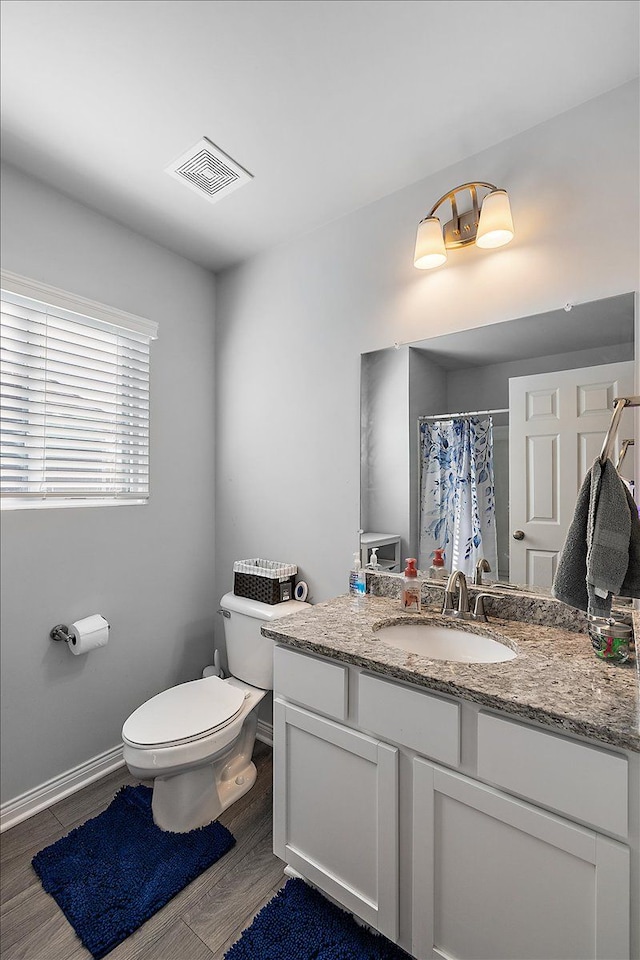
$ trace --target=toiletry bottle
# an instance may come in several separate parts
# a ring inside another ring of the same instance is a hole
[[[405,561],[407,565],[405,569],[402,585],[401,602],[402,609],[406,611],[409,610],[420,612],[421,608],[420,583],[417,577],[416,558],[409,558]]]
[[[353,568],[350,572],[349,581],[349,591],[350,595],[358,597],[364,596],[366,589],[366,577],[362,567],[359,552],[354,552]]]
[[[442,579],[447,576],[443,554],[444,552],[444,548],[440,548],[434,550],[432,555],[434,559],[430,568],[429,567],[428,575],[429,579]]]
[[[372,548],[371,552],[367,566],[372,572],[377,573],[379,569],[379,563],[377,553],[378,548]]]

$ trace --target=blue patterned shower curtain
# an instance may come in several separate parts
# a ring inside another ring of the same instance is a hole
[[[469,417],[420,422],[421,485],[419,566],[422,571],[429,569],[434,548],[445,548],[445,567],[449,571],[460,568],[468,578],[473,574],[477,561],[483,557],[488,560],[494,577],[497,577],[497,549],[493,457],[493,425],[491,417]]]

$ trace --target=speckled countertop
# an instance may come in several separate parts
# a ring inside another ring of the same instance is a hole
[[[640,751],[640,685],[635,657],[625,665],[606,664],[595,658],[588,635],[553,627],[495,618],[486,624],[458,621],[440,616],[435,608],[423,610],[422,614],[403,614],[396,599],[371,595],[360,599],[341,596],[302,612],[273,621],[261,629],[264,635],[289,646],[363,667],[373,672],[455,696],[540,723],[557,730],[573,733],[634,751]],[[485,634],[516,650],[517,658],[499,663],[470,664],[430,659],[391,647],[377,636],[375,628],[408,617]],[[640,636],[640,613],[634,613],[634,635]]]

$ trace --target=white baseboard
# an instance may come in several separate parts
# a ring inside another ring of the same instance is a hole
[[[258,724],[257,728],[256,739],[270,746],[273,746],[273,724],[261,719],[258,719]]]
[[[120,744],[101,754],[7,802],[0,805],[0,833],[35,815],[42,810],[72,794],[123,765],[123,746]]]
[[[124,764],[122,743],[58,776],[10,801],[3,803],[0,807],[0,833],[35,815],[42,810],[63,799],[118,768]],[[256,738],[269,746],[273,746],[273,725],[259,718]]]

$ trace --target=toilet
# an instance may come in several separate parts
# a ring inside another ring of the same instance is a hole
[[[153,779],[152,809],[154,821],[161,829],[173,832],[186,832],[211,822],[252,787],[256,778],[256,768],[251,759],[257,730],[257,707],[267,691],[273,688],[273,641],[261,635],[260,625],[310,608],[308,603],[295,600],[270,605],[227,593],[221,601],[230,678],[223,679],[214,676],[183,683],[160,693],[143,704],[125,721],[122,731],[124,759],[132,775],[141,779]]]

